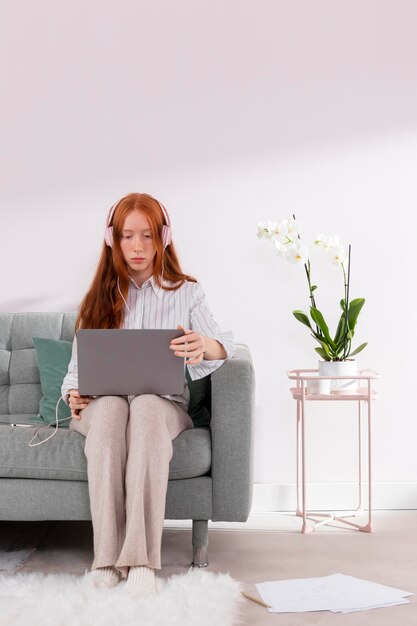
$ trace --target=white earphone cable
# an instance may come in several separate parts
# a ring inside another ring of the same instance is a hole
[[[117,281],[118,289],[121,296],[130,314],[131,312],[123,295],[120,289],[119,281],[119,277],[118,275]],[[133,282],[135,282],[134,280]]]
[[[49,427],[52,423],[48,425],[37,430],[35,434],[32,438],[28,445],[30,446],[28,447],[33,447],[39,445],[40,445],[45,442],[56,434],[58,427],[58,422],[63,421],[69,420],[73,416],[58,419],[58,405],[62,398],[63,401],[63,396],[60,396],[60,397],[56,405],[56,423],[55,430],[50,436],[45,439],[40,441],[41,442],[34,443],[32,444],[33,439],[35,439],[40,431],[44,429]]]

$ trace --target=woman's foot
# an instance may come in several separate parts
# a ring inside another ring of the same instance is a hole
[[[107,567],[102,567],[92,570],[92,575],[93,583],[95,587],[111,587],[115,586],[119,583],[120,579],[120,575],[117,569],[111,565]]]
[[[157,593],[156,578],[154,569],[146,566],[134,566],[129,568],[129,570],[126,585],[126,589],[132,597],[145,597],[153,595]]]

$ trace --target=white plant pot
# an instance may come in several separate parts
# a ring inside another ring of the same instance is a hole
[[[316,395],[326,395],[330,394],[331,388],[331,380],[327,379],[313,378],[306,380],[306,388],[307,394]]]
[[[319,361],[318,365],[319,367],[319,375],[326,376],[339,376],[357,375],[357,362],[353,358],[352,360],[340,361]],[[331,393],[341,393],[339,394],[355,392],[358,387],[358,379],[335,379],[329,381],[330,383]]]

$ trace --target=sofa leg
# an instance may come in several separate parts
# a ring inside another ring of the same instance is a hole
[[[193,559],[191,565],[200,568],[208,566],[208,520],[193,520],[192,529]]]

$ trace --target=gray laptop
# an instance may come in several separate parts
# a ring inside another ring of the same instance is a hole
[[[174,395],[183,393],[185,382],[185,359],[175,355],[169,347],[172,339],[184,335],[183,331],[176,329],[79,329],[77,333],[78,378],[79,391],[81,395],[138,395],[143,394]]]

